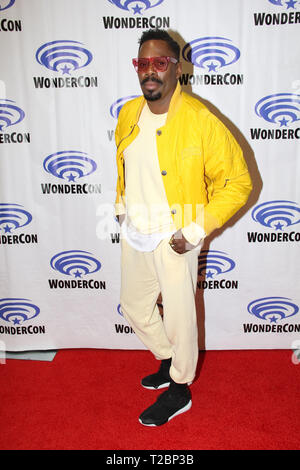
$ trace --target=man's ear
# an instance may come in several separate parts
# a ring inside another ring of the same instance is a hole
[[[181,77],[182,71],[182,65],[179,61],[176,65],[176,79],[179,79],[180,75]]]

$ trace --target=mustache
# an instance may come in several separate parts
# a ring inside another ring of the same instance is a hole
[[[159,79],[153,76],[149,77],[144,78],[141,82],[141,86],[142,85],[149,81],[156,82],[160,84],[163,84],[163,82]]]

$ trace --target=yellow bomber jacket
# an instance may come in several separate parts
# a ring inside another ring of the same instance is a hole
[[[208,235],[215,229],[220,227],[228,220],[245,204],[252,189],[251,179],[241,149],[228,129],[199,101],[181,90],[179,81],[171,100],[165,125],[156,131],[156,136],[159,164],[164,185],[172,216],[177,229],[188,226],[192,222],[198,223]],[[116,206],[116,213],[120,213],[119,207],[125,207],[124,151],[139,133],[138,122],[141,111],[145,103],[145,98],[141,96],[126,103],[121,109],[115,133],[117,152],[117,168],[118,172]]]

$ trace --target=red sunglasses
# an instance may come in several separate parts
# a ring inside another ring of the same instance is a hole
[[[175,64],[179,61],[175,59],[175,58],[167,56],[163,56],[161,57],[139,58],[132,59],[132,62],[135,68],[136,72],[146,72],[149,68],[151,63],[154,67],[157,72],[163,72],[167,70],[170,61],[171,62]]]

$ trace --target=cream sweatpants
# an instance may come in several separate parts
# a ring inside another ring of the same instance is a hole
[[[121,308],[124,316],[132,327],[135,333],[143,343],[154,355],[159,360],[172,358],[170,373],[171,378],[178,383],[192,382],[194,378],[198,359],[198,337],[195,300],[195,296],[197,280],[199,247],[182,254],[177,254],[170,246],[167,239],[163,240],[153,252],[136,251],[122,238],[121,273]],[[163,320],[156,303],[160,292],[163,300]]]

